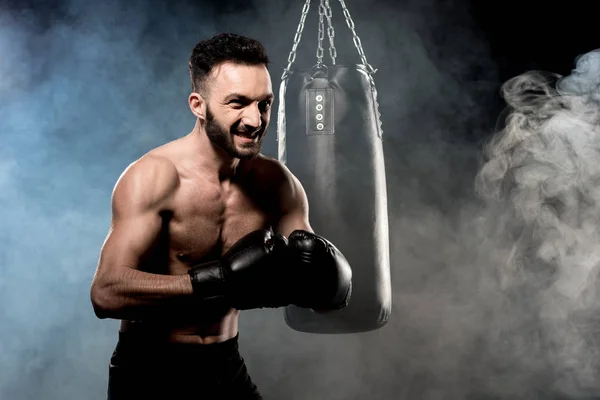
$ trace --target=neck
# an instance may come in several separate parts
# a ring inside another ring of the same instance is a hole
[[[193,130],[188,136],[191,143],[191,147],[194,154],[194,158],[199,164],[203,170],[218,176],[220,180],[226,180],[233,176],[240,161],[238,158],[234,158],[230,156],[222,149],[213,143],[208,137],[202,123],[198,120]]]

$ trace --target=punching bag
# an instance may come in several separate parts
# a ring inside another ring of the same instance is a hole
[[[391,310],[391,293],[386,179],[382,141],[382,131],[372,67],[367,63],[363,50],[358,48],[363,63],[350,66],[324,65],[318,57],[318,64],[311,68],[296,70],[290,69],[295,54],[288,59],[289,63],[283,75],[279,93],[278,125],[277,134],[279,158],[301,182],[308,197],[310,223],[316,233],[328,239],[345,255],[353,270],[352,295],[348,306],[342,310],[318,314],[312,310],[293,306],[284,309],[286,325],[297,331],[312,333],[353,333],[370,331],[380,328],[388,321]],[[320,15],[330,10],[328,0],[321,0]],[[311,0],[306,1],[301,22],[302,27]],[[297,33],[293,51],[295,50],[300,37]],[[345,5],[342,0],[346,18],[350,18]]]

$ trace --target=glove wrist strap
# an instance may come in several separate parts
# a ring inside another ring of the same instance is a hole
[[[213,261],[211,262],[203,263],[193,267],[188,270],[194,292],[195,295],[204,300],[210,300],[223,298],[227,296],[226,286],[220,261]]]

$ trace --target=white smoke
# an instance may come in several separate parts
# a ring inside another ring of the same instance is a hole
[[[501,130],[488,144],[485,150],[486,160],[476,179],[477,192],[496,213],[500,243],[508,243],[508,256],[500,266],[500,278],[504,290],[509,291],[519,288],[529,292],[539,320],[541,334],[548,349],[546,354],[558,378],[557,389],[570,394],[579,393],[595,384],[595,371],[599,366],[596,344],[590,342],[590,333],[596,328],[593,316],[598,310],[597,276],[600,268],[600,102],[600,51],[596,50],[579,57],[571,75],[564,77],[555,74],[533,71],[522,74],[506,82],[501,88],[509,113]]]
[[[600,48],[589,52],[581,56],[576,59],[576,67],[569,76],[564,77],[557,82],[557,89],[559,93],[566,95],[578,95],[587,96],[596,101],[600,101]]]

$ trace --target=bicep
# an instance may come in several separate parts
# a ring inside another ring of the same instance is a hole
[[[302,214],[298,213],[291,213],[283,216],[280,219],[275,229],[278,232],[287,237],[295,230],[302,230],[307,231],[312,233],[313,232],[307,217]]]
[[[283,235],[287,237],[295,230],[304,230],[309,232],[313,232],[309,219],[309,206],[307,197],[303,187],[297,178],[293,176],[289,176],[284,185],[283,184],[279,193],[280,213],[275,230]]]
[[[120,218],[114,221],[102,248],[98,268],[98,273],[101,274],[109,272],[114,272],[115,269],[126,267],[138,269],[144,257],[151,253],[159,238],[162,225],[162,217],[157,213],[148,212],[144,213]]]

